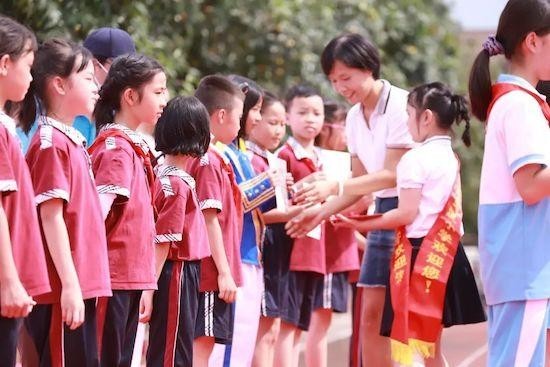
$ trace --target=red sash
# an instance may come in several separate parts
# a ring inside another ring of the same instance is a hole
[[[492,86],[492,100],[490,104],[488,109],[487,116],[488,116],[495,102],[502,96],[512,91],[519,90],[523,91],[534,97],[537,101],[541,107],[543,113],[546,118],[550,124],[550,106],[547,101],[537,94],[527,89],[522,87],[515,84],[507,83],[497,83]]]
[[[412,253],[412,246],[407,237],[404,225],[397,230],[395,247],[391,262],[391,269],[390,288],[394,318],[391,332],[392,360],[408,366],[412,364],[415,352],[424,357],[433,357],[435,353],[435,343],[442,330],[442,318],[446,288],[448,279],[461,236],[460,232],[462,219],[460,174],[458,174],[450,197],[428,233],[422,243],[411,273]]]
[[[115,129],[106,129],[99,134],[94,142],[88,149],[89,154],[91,155],[98,149],[100,145],[104,143],[107,138],[112,137],[118,137],[123,139],[127,141],[132,147],[134,151],[141,159],[144,166],[147,180],[151,197],[151,203],[154,209],[155,208],[154,195],[154,187],[155,177],[152,164],[152,156],[150,152],[146,153],[138,146],[123,132],[119,130]],[[155,210],[155,220],[156,218],[156,208]]]

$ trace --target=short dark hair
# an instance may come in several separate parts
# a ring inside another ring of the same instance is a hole
[[[285,96],[285,107],[287,111],[290,109],[292,102],[295,98],[305,98],[313,96],[317,96],[322,97],[319,91],[313,87],[308,85],[303,84],[299,84],[292,87],[288,90]]]
[[[244,101],[245,95],[238,86],[222,75],[209,75],[203,78],[202,78],[195,92],[195,97],[199,99],[206,108],[210,116],[218,109],[232,109],[234,106],[234,99],[238,98]]]
[[[504,54],[507,59],[511,59],[516,52],[518,47],[525,38],[530,32],[534,32],[539,36],[547,35],[550,31],[550,1],[546,0],[509,0],[502,12],[500,16],[495,38],[502,46],[504,50]],[[473,114],[482,121],[486,121],[489,106],[492,98],[491,81],[491,75],[489,66],[490,56],[488,50],[482,49],[475,59],[470,72],[469,81],[469,93]]]
[[[444,84],[440,82],[432,82],[415,87],[408,95],[408,104],[419,112],[428,109],[432,111],[437,117],[437,123],[440,128],[448,130],[452,129],[453,123],[460,124],[463,120],[466,125],[462,138],[466,146],[470,146],[471,142],[470,133],[470,116],[466,99],[461,95],[455,94]]]
[[[332,39],[325,47],[321,56],[321,63],[323,71],[327,77],[331,72],[335,62],[339,61],[352,68],[370,71],[375,79],[379,78],[381,65],[379,53],[377,47],[367,38],[359,34],[353,33],[341,35]]]
[[[208,148],[210,141],[210,120],[208,112],[202,103],[194,96],[189,97],[177,96],[168,102],[163,112],[156,125],[154,133],[156,150],[168,155],[177,155],[179,154],[199,157],[205,154]]]
[[[248,78],[238,75],[232,74],[227,77],[238,86],[245,95],[243,110],[243,113],[240,122],[241,127],[238,134],[238,138],[245,138],[245,127],[249,112],[263,97],[263,92],[261,88],[255,82]]]

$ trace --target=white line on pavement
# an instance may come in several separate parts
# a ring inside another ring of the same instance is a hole
[[[471,367],[475,366],[472,363],[479,359],[481,357],[486,353],[488,349],[487,345],[484,345],[476,350],[466,358],[458,365],[455,367]]]

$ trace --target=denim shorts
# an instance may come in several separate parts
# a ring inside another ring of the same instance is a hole
[[[395,230],[375,230],[369,232],[367,236],[367,246],[362,261],[359,278],[357,285],[361,287],[385,287],[389,282],[389,277],[390,261],[394,247],[395,237]],[[376,198],[375,203],[376,213],[384,213],[390,210],[397,208],[398,202],[398,197],[391,197],[389,198]]]

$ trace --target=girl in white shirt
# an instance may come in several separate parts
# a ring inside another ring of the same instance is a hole
[[[437,82],[419,86],[409,94],[407,110],[409,115],[408,126],[411,136],[419,145],[403,155],[397,167],[398,207],[375,218],[356,220],[339,216],[341,225],[364,231],[379,229],[397,229],[396,245],[392,259],[390,290],[387,294],[380,334],[392,337],[392,358],[405,365],[412,364],[414,354],[424,357],[426,366],[445,366],[446,362],[440,350],[441,327],[485,321],[485,315],[469,262],[459,241],[463,234],[459,166],[451,145],[452,125],[464,121],[467,126],[462,138],[466,146],[470,145],[468,109],[464,97],[454,94],[442,83]]]

